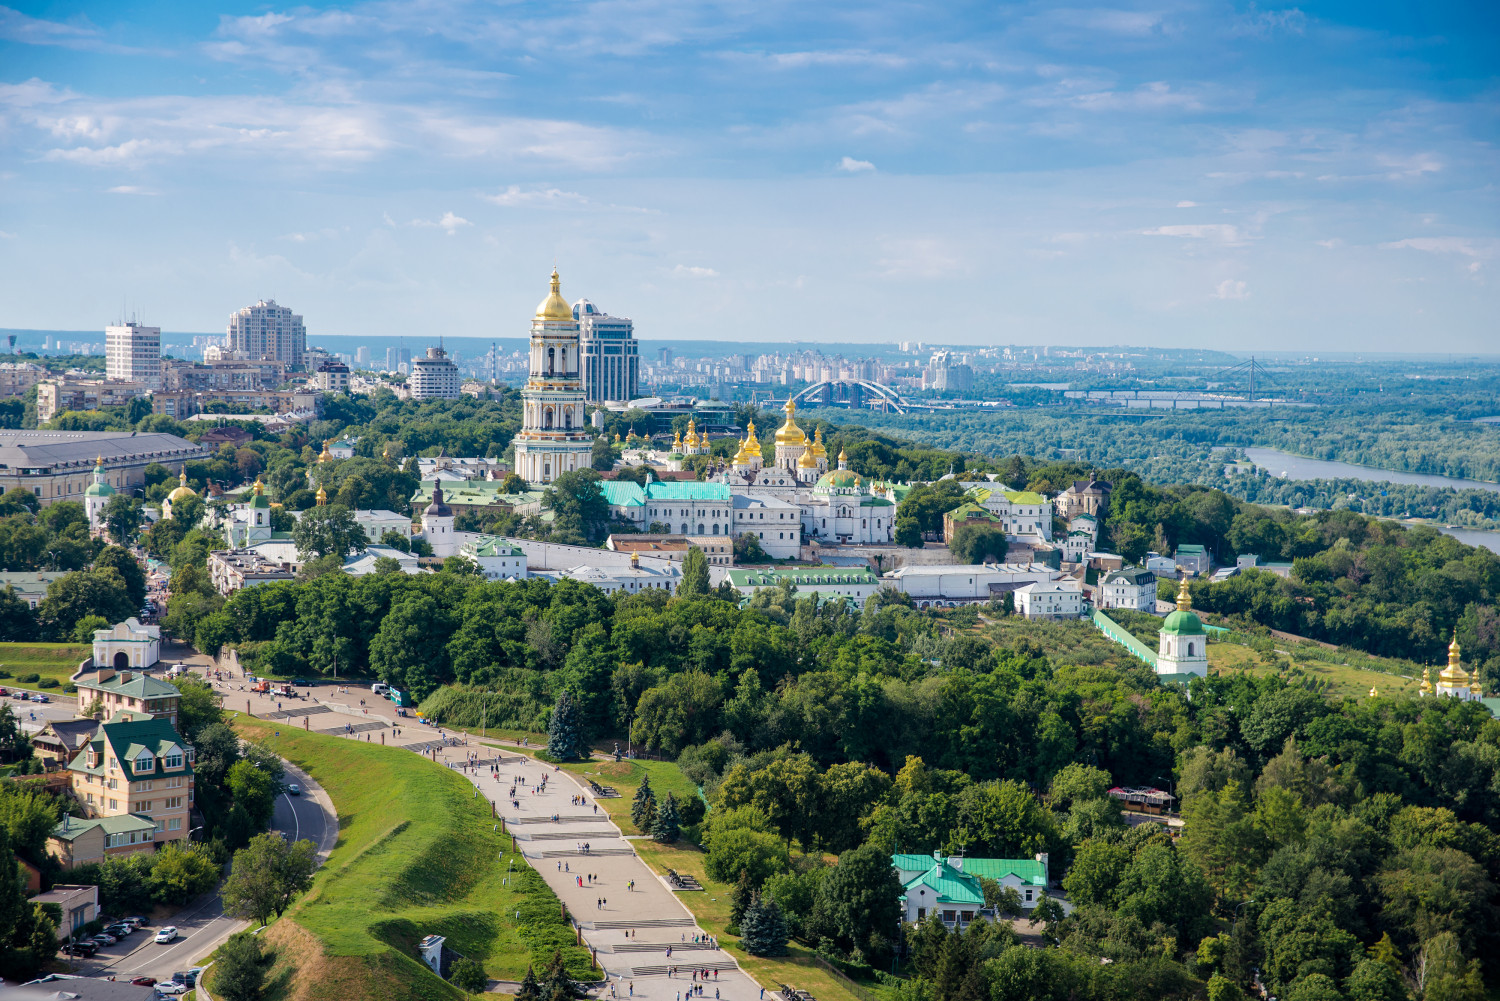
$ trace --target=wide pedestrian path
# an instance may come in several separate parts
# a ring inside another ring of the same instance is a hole
[[[516,846],[564,903],[613,984],[604,996],[641,997],[654,1001],[680,1001],[701,984],[701,997],[733,1001],[760,1001],[761,987],[740,970],[732,957],[709,941],[677,894],[642,861],[586,785],[570,773],[528,757],[473,744],[446,749],[447,763],[468,777],[504,818]]]

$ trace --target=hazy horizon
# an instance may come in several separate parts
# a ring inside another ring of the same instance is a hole
[[[636,2],[489,5],[473,0],[356,0],[341,4],[162,3],[129,8],[94,0],[0,6],[0,265],[6,277],[0,323],[25,329],[98,330],[124,307],[167,329],[220,331],[230,311],[271,296],[305,316],[310,336],[521,338],[555,261],[566,295],[633,318],[642,341],[851,345],[901,342],[1202,347],[1244,352],[1475,352],[1495,344],[1500,227],[1496,138],[1496,20],[1484,5],[1284,5],[1232,2],[908,6]]]

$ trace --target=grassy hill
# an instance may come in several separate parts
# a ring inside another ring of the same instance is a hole
[[[416,957],[415,944],[428,933],[446,935],[451,948],[482,963],[492,978],[519,981],[530,963],[541,965],[559,948],[580,977],[590,968],[586,951],[573,945],[573,932],[562,922],[557,898],[519,853],[511,853],[509,837],[493,830],[489,805],[461,775],[404,750],[285,728],[240,716],[233,721],[238,731],[306,770],[330,794],[339,816],[339,841],[311,888],[263,937],[276,954],[267,1001],[344,1001],[348,999],[453,1001],[469,996],[435,977]]]
[[[66,685],[81,662],[92,655],[91,646],[67,643],[29,643],[5,642],[0,644],[0,669],[9,673],[9,678],[0,678],[1,683],[35,673],[43,679],[55,679],[59,686]],[[35,683],[28,683],[28,687],[35,687]]]

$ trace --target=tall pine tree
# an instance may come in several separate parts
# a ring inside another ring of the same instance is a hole
[[[740,922],[742,946],[752,955],[763,956],[785,955],[789,933],[786,919],[776,901],[757,892],[753,896]]]
[[[643,775],[632,804],[631,814],[632,820],[638,830],[644,833],[650,832],[654,823],[657,808],[655,796],[651,789],[648,776]]]
[[[550,718],[548,732],[548,753],[560,760],[574,760],[582,756],[584,744],[578,707],[566,688],[559,694]]]
[[[652,838],[659,843],[668,844],[675,842],[679,838],[680,828],[680,818],[675,796],[669,791],[658,811],[650,832]]]

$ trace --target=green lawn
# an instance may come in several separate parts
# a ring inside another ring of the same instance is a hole
[[[625,834],[643,834],[631,820],[631,805],[643,777],[649,776],[651,788],[660,803],[670,791],[679,801],[698,797],[697,789],[674,762],[633,759],[619,762],[594,760],[564,765],[566,769],[615,789],[620,793],[620,797],[598,800]]]
[[[1340,663],[1336,660],[1324,660],[1323,656],[1341,657],[1340,653],[1321,651],[1314,657],[1304,656],[1305,644],[1277,642],[1287,655],[1273,654],[1269,657],[1241,644],[1212,641],[1208,647],[1210,669],[1214,674],[1229,675],[1241,670],[1256,675],[1278,674],[1294,684],[1313,680],[1330,698],[1367,697],[1371,688],[1376,688],[1381,696],[1417,696],[1420,682],[1420,667],[1360,653],[1346,654],[1353,663]],[[1390,667],[1389,671],[1368,669],[1358,666],[1360,662]]]
[[[415,945],[425,934],[443,934],[455,950],[484,964],[492,978],[518,981],[530,963],[545,964],[555,948],[562,948],[576,974],[583,975],[590,965],[585,951],[572,946],[573,934],[562,922],[557,898],[520,855],[509,852],[509,838],[493,830],[489,806],[462,776],[406,751],[286,728],[237,716],[236,729],[306,770],[330,794],[339,815],[340,833],[336,848],[306,895],[267,934],[267,941],[281,945],[276,988],[268,996],[304,999],[454,999],[466,996],[434,976],[415,958]]]
[[[5,642],[0,644],[0,669],[9,673],[9,678],[0,679],[0,685],[12,683],[20,676],[36,673],[43,678],[54,678],[60,685],[66,685],[83,660],[91,656],[92,650],[90,646],[64,643],[27,643]]]

